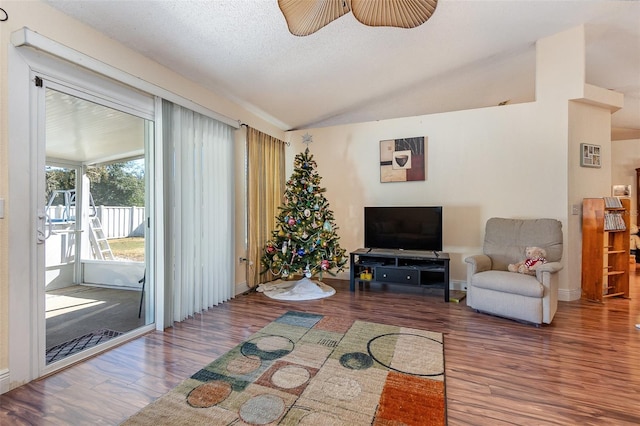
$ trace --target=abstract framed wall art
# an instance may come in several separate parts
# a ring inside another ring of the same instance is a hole
[[[424,181],[426,174],[426,137],[413,137],[411,138],[384,140],[380,141],[380,180],[382,183],[391,182]]]
[[[596,145],[583,143],[580,146],[580,151],[581,155],[580,166],[582,167],[601,168],[601,149],[600,145]]]

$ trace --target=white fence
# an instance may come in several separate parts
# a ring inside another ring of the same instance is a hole
[[[96,206],[96,215],[100,220],[104,234],[109,239],[115,238],[136,237],[144,237],[144,232],[145,212],[143,207],[107,206]],[[65,210],[65,205],[52,206],[48,211],[49,221],[65,221],[75,218],[75,208],[71,207],[69,210]]]
[[[143,207],[128,207],[106,206],[97,206],[97,215],[100,219],[106,238],[143,237],[144,233],[145,212]]]

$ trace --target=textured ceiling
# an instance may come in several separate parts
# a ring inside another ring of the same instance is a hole
[[[585,23],[587,47],[587,83],[625,93],[625,107],[612,115],[613,126],[640,130],[640,1],[526,1],[440,0],[435,13],[425,24],[413,29],[366,27],[348,13],[310,36],[301,37],[291,35],[275,0],[143,1],[76,1],[48,0],[49,4],[161,64],[238,103],[284,130],[326,126],[491,106],[507,101],[512,103],[534,101],[535,40]]]

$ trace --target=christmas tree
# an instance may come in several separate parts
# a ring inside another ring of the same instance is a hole
[[[309,278],[317,274],[321,280],[324,272],[334,275],[330,270],[342,271],[346,262],[345,251],[338,244],[337,227],[334,222],[333,213],[329,208],[329,204],[323,194],[327,190],[319,186],[321,178],[315,170],[316,164],[307,147],[304,153],[297,154],[294,161],[294,171],[286,185],[283,205],[279,207],[280,212],[276,218],[276,227],[272,233],[272,238],[267,243],[261,260],[265,272],[270,271],[276,276],[284,278],[297,274]]]

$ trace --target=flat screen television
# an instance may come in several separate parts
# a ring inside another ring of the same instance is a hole
[[[442,206],[423,206],[421,207],[364,207],[364,244],[367,249],[390,249],[436,251],[442,251]]]

